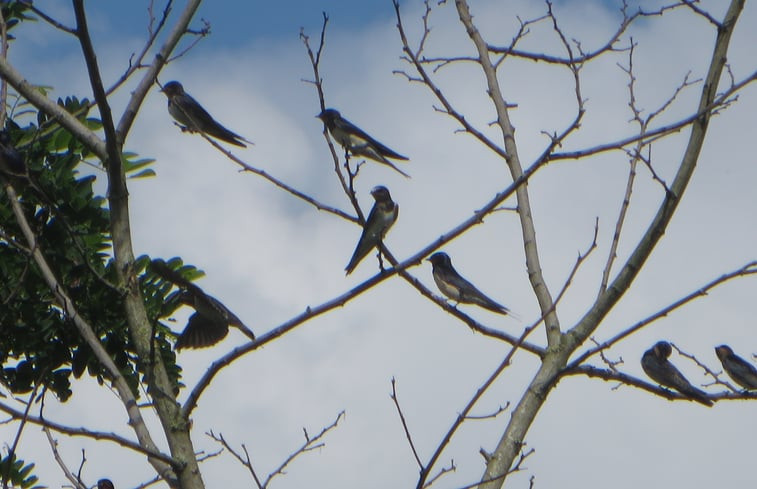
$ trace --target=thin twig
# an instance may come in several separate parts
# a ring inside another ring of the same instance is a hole
[[[25,417],[29,423],[45,427],[62,434],[69,436],[80,436],[97,440],[107,440],[122,446],[177,467],[181,465],[170,456],[159,451],[143,447],[138,443],[111,432],[111,433],[90,430],[86,428],[78,428],[61,424],[47,419],[30,415]],[[23,411],[17,410],[3,402],[0,402],[0,411],[7,413],[14,419],[19,420],[24,419],[25,415]]]
[[[365,220],[354,191],[353,182],[359,167],[352,173],[349,168],[349,159],[347,151],[345,149],[345,166],[349,184],[341,170],[340,159],[326,126],[324,122],[323,127],[323,136],[329,149],[332,159],[334,172],[345,195],[346,195],[357,215],[356,222],[363,226]],[[305,81],[314,85],[318,94],[319,104],[321,111],[326,109],[325,97],[323,87],[323,80],[320,73],[320,64],[321,58],[324,52],[326,31],[329,19],[328,15],[323,11],[323,22],[320,34],[319,44],[316,52],[313,51],[310,45],[310,38],[305,33],[303,28],[300,32],[300,38],[306,49],[311,65],[313,71],[314,79]]]
[[[702,384],[703,388],[712,385],[722,385],[730,390],[739,393],[744,389],[738,389],[726,381],[721,380],[718,374],[711,370],[707,365],[700,361],[692,354],[690,354],[682,350],[675,344],[671,342],[671,346],[682,356],[692,361],[705,372],[706,377],[708,375],[713,378],[713,382],[708,384]]]
[[[393,376],[391,380],[392,391],[391,398],[394,403],[400,418],[405,434],[414,456],[418,465],[421,470],[424,468],[413,442],[412,437],[409,431],[406,420],[402,411],[399,403],[396,391],[396,382]]]
[[[63,472],[65,477],[71,482],[76,489],[89,489],[86,485],[82,484],[80,478],[73,474],[68,467],[60,454],[58,450],[58,442],[53,438],[49,428],[44,426],[42,429],[45,434],[56,462]]]
[[[45,21],[54,27],[60,30],[69,34],[76,35],[76,29],[69,27],[49,16],[39,9],[33,5],[33,3],[29,0],[20,0],[20,3],[29,9],[40,17]]]
[[[246,172],[252,173],[262,177],[287,192],[313,206],[317,209],[337,216],[352,222],[358,222],[358,218],[354,217],[339,209],[322,203],[310,196],[292,187],[283,181],[276,178],[265,171],[251,166],[244,162],[230,151],[222,146],[216,141],[212,139],[203,133],[200,133],[207,141],[228,158],[241,167]]]
[[[753,275],[757,275],[757,261],[752,261],[739,268],[720,276],[678,300],[672,303],[653,314],[631,326],[622,330],[620,333],[581,354],[566,366],[564,370],[570,370],[576,368],[592,356],[600,352],[609,348],[639,330],[661,318],[665,317],[673,311],[692,301],[707,295],[712,289],[735,278]]]
[[[249,470],[255,481],[259,489],[266,489],[273,478],[278,475],[285,474],[286,467],[299,456],[305,453],[325,446],[325,443],[320,441],[328,432],[337,427],[338,423],[345,415],[345,411],[341,411],[333,422],[321,430],[316,436],[312,437],[308,435],[307,430],[303,428],[305,439],[305,443],[292,453],[261,483],[253,467],[249,454],[245,445],[241,445],[245,455],[244,457],[239,453],[233,449],[225,439],[222,434],[216,435],[211,431],[206,434],[220,444],[227,450],[244,466]]]

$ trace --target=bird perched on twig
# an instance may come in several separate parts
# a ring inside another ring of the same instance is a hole
[[[399,173],[408,178],[411,177],[392,163],[388,158],[399,160],[408,160],[408,158],[390,149],[341,116],[341,115],[336,109],[325,109],[315,117],[322,120],[331,135],[345,150],[355,156],[362,156],[389,166]]]
[[[114,486],[112,482],[108,479],[100,479],[97,483],[97,489],[114,489]]]
[[[170,268],[161,260],[152,260],[150,267],[154,272],[183,290],[178,297],[180,302],[193,308],[195,312],[191,315],[185,328],[179,336],[175,344],[175,349],[190,348],[202,348],[214,345],[223,339],[228,334],[229,326],[234,326],[244,333],[251,340],[255,340],[255,335],[239,318],[218,300],[202,291],[202,289],[186,279]]]
[[[694,387],[668,359],[673,350],[669,342],[659,341],[651,348],[644,353],[641,360],[641,365],[644,371],[649,377],[660,385],[674,389],[690,399],[698,402],[707,406],[712,406],[713,403],[706,393]]]
[[[736,355],[730,347],[726,345],[721,345],[715,348],[716,353],[726,373],[739,385],[748,390],[757,389],[757,369],[753,365],[742,358]]]
[[[375,247],[379,247],[389,229],[397,219],[399,210],[398,204],[393,201],[387,188],[383,186],[377,186],[371,192],[375,202],[370,212],[355,250],[348,264],[345,269],[347,276],[351,273],[363,258]]]
[[[433,266],[432,274],[435,282],[442,293],[449,298],[458,303],[463,303],[474,304],[491,311],[505,315],[509,315],[516,317],[508,308],[491,299],[479,290],[470,282],[461,276],[452,265],[450,257],[445,252],[436,252],[427,259]]]
[[[195,99],[185,92],[183,86],[177,81],[171,81],[164,85],[161,91],[168,97],[168,110],[171,116],[183,126],[182,130],[193,132],[200,132],[229,143],[242,147],[247,147],[244,143],[255,144],[250,141],[224,127],[213,118]]]

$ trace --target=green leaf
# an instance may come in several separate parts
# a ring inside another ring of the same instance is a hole
[[[156,172],[152,169],[146,169],[134,175],[130,175],[127,177],[131,179],[144,178],[152,177],[156,176]]]

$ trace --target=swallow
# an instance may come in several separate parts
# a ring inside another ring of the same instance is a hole
[[[152,260],[150,267],[154,272],[182,289],[178,297],[179,302],[192,307],[195,311],[189,318],[187,325],[178,338],[175,344],[177,350],[184,348],[202,348],[211,346],[221,341],[228,333],[230,325],[237,328],[251,340],[255,341],[255,334],[238,317],[219,301],[206,293],[199,287],[183,277],[169,267],[161,260]]]
[[[26,177],[26,166],[24,162],[24,159],[18,150],[13,145],[10,139],[10,135],[4,130],[0,132],[0,172],[8,176],[22,177]]]
[[[388,189],[383,186],[377,186],[371,192],[375,202],[370,212],[355,250],[348,264],[345,269],[346,275],[350,274],[364,257],[375,247],[379,247],[387,232],[397,219],[399,210],[398,204],[393,201]]]
[[[108,479],[100,479],[97,483],[97,489],[114,489],[114,486],[112,482]]]
[[[471,283],[460,275],[452,265],[450,257],[445,252],[436,252],[427,259],[433,266],[432,272],[433,278],[439,289],[444,295],[458,303],[474,304],[491,311],[505,315],[509,314],[514,317],[516,316],[506,307],[489,298],[479,290]]]
[[[674,389],[690,399],[708,406],[712,406],[712,401],[706,393],[694,387],[668,359],[673,350],[669,342],[659,341],[651,348],[644,353],[641,360],[641,365],[644,371],[649,377],[660,385]]]
[[[325,109],[315,117],[322,120],[331,135],[343,148],[354,156],[362,156],[389,166],[407,178],[411,177],[392,163],[388,158],[407,161],[408,158],[390,149],[341,116],[336,109]]]
[[[168,110],[171,116],[183,126],[182,130],[187,130],[191,132],[200,132],[229,143],[242,147],[247,147],[244,143],[255,144],[250,141],[227,129],[215,120],[195,99],[185,92],[183,86],[178,81],[172,81],[164,85],[161,91],[166,94],[168,101]]]
[[[757,389],[757,369],[753,365],[742,358],[734,354],[732,349],[726,345],[720,345],[714,349],[726,373],[737,383],[747,390]]]

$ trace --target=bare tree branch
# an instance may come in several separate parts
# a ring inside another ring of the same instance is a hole
[[[352,289],[317,306],[307,306],[304,312],[288,320],[266,333],[257,337],[255,341],[241,346],[234,349],[210,365],[204,374],[192,390],[182,408],[184,417],[188,417],[196,406],[200,396],[218,372],[246,354],[289,332],[298,326],[333,309],[343,306],[358,295],[412,266],[418,265],[422,259],[437,249],[458,236],[471,227],[481,223],[481,216],[489,213],[513,194],[516,188],[522,184],[546,163],[542,162],[527,169],[523,174],[504,190],[498,193],[476,213],[458,226],[441,236],[425,247],[408,258],[400,262],[392,268],[381,272],[363,282]],[[492,335],[497,336],[508,342],[509,335],[502,333]],[[457,317],[464,317],[464,315],[452,307]],[[533,347],[529,351],[539,351],[539,347]],[[471,318],[469,324],[475,324]]]
[[[584,375],[594,378],[600,378],[607,381],[615,381],[625,385],[632,386],[672,401],[692,401],[692,399],[672,391],[627,374],[584,364],[563,372],[565,376]],[[729,392],[725,391],[720,393],[707,393],[708,397],[714,401],[739,400],[753,400],[757,399],[757,393],[748,391],[740,392]]]
[[[401,421],[405,434],[415,459],[418,465],[421,470],[424,468],[416,449],[414,444],[404,415],[402,412],[397,395],[396,390],[396,382],[393,376],[391,380],[392,392],[390,397],[394,403]]]
[[[320,211],[324,211],[355,223],[359,222],[357,218],[337,208],[322,203],[301,191],[298,190],[263,170],[251,166],[246,163],[237,157],[229,150],[220,145],[220,144],[203,133],[199,133],[204,138],[219,151],[223,153],[228,158],[243,168],[243,171],[255,174],[262,177],[281,189],[313,206]]]
[[[34,6],[31,0],[20,0],[20,4],[21,3],[32,11],[49,24],[58,29],[69,34],[76,35],[76,30],[61,23]]]
[[[505,54],[513,57],[522,58],[538,62],[541,61],[551,64],[562,65],[583,64],[596,58],[608,52],[626,50],[623,48],[616,48],[615,46],[621,39],[632,23],[637,20],[643,18],[663,15],[667,11],[675,9],[683,6],[681,2],[663,6],[655,10],[645,11],[640,8],[632,14],[628,14],[628,4],[624,1],[620,10],[623,17],[618,28],[601,46],[589,52],[580,54],[581,56],[564,58],[541,53],[516,50],[512,44],[508,47],[500,47],[492,45],[487,46],[490,52],[494,53]],[[549,6],[550,14],[535,20],[537,21],[551,15],[551,6]]]
[[[58,442],[53,438],[49,428],[44,425],[43,430],[45,434],[56,462],[63,472],[65,476],[72,484],[77,489],[90,489],[81,482],[80,478],[74,475],[70,470],[63,459],[58,450]]]
[[[220,444],[227,450],[244,466],[248,469],[253,477],[259,489],[266,489],[274,477],[285,474],[286,467],[299,456],[305,453],[325,446],[325,443],[320,441],[328,432],[337,427],[340,420],[345,416],[345,412],[341,411],[333,422],[329,425],[323,428],[320,433],[313,437],[309,436],[306,429],[303,428],[305,439],[305,443],[292,453],[275,469],[271,472],[265,480],[261,483],[253,467],[247,448],[243,443],[241,446],[245,455],[244,457],[239,453],[233,449],[225,439],[222,434],[215,435],[212,431],[206,434]]]
[[[114,433],[110,433],[90,430],[86,428],[78,428],[64,425],[47,419],[30,415],[25,417],[29,423],[45,427],[56,432],[70,436],[80,436],[97,440],[107,440],[113,442],[154,459],[159,460],[168,465],[179,466],[180,464],[170,456],[160,452],[156,447],[155,449],[147,448],[138,443],[123,437]],[[0,411],[7,413],[13,419],[20,420],[25,418],[24,412],[15,409],[5,403],[0,402]]]
[[[148,91],[152,87],[160,72],[186,30],[202,0],[188,0],[188,1],[170,33],[151,64],[135,89],[119,121],[116,131],[118,141],[121,145],[125,140]]]
[[[353,185],[353,181],[357,171],[353,174],[349,168],[349,159],[345,150],[345,166],[349,180],[349,184],[341,170],[339,157],[324,122],[323,129],[323,135],[332,157],[333,165],[335,174],[345,195],[346,195],[357,215],[357,219],[349,218],[362,225],[366,222],[356,197]],[[324,52],[326,31],[329,19],[328,15],[324,12],[319,44],[316,52],[314,53],[310,45],[309,38],[301,28],[300,37],[306,49],[311,65],[313,71],[314,79],[306,82],[315,85],[319,100],[319,105],[322,111],[326,109],[325,97],[323,87],[323,80],[320,73],[320,64],[321,58]]]
[[[710,290],[724,283],[736,278],[757,275],[757,261],[752,261],[737,269],[722,275],[706,284],[680,299],[674,302],[657,312],[629,327],[624,329],[619,333],[611,338],[584,352],[566,366],[565,369],[569,370],[578,366],[594,355],[609,348],[637,331],[659,319],[665,317],[673,311],[694,300],[702,297],[708,294]]]

